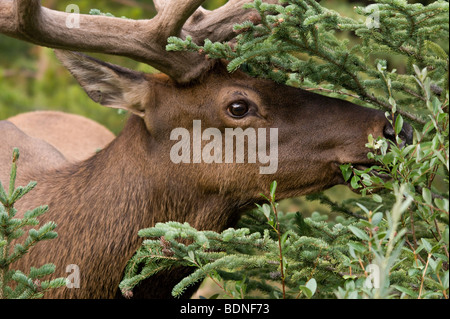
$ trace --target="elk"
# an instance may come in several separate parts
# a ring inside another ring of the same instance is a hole
[[[32,138],[43,140],[53,146],[60,151],[67,161],[74,162],[83,160],[95,154],[97,150],[101,149],[112,141],[115,137],[113,133],[103,126],[87,118],[78,115],[52,111],[38,111],[19,114],[8,119],[8,121],[20,128],[22,132]],[[54,134],[54,132],[62,132],[59,134]]]
[[[256,17],[254,12],[242,10],[242,5],[249,0],[232,0],[217,10],[207,11],[201,7],[203,0],[154,1],[158,12],[152,20],[133,20],[99,16],[81,15],[79,29],[66,28],[65,22],[69,14],[44,8],[35,0],[0,0],[0,32],[22,40],[56,49],[56,55],[93,100],[108,107],[126,109],[130,115],[122,132],[99,152],[82,160],[75,161],[67,160],[79,150],[61,150],[50,141],[33,136],[33,129],[25,130],[9,121],[0,121],[0,181],[7,186],[8,166],[13,146],[21,150],[18,181],[23,184],[35,179],[39,185],[18,203],[21,212],[47,203],[50,208],[40,222],[53,221],[57,224],[58,238],[36,247],[16,268],[24,270],[50,261],[56,265],[55,276],[66,277],[66,265],[76,264],[80,270],[80,288],[54,290],[47,298],[112,298],[116,296],[125,265],[141,243],[137,231],[158,222],[173,221],[187,222],[198,229],[220,231],[235,225],[241,213],[250,208],[261,199],[259,194],[275,179],[278,183],[278,199],[287,198],[315,192],[344,182],[339,166],[346,163],[363,166],[371,165],[365,145],[369,134],[393,138],[393,130],[383,112],[265,80],[253,78],[240,71],[228,73],[225,61],[209,60],[194,52],[165,52],[167,36],[191,37],[199,43],[208,38],[213,41],[227,41],[233,37],[232,25]],[[259,174],[259,163],[173,163],[169,156],[174,141],[169,138],[174,127],[192,130],[193,120],[202,120],[202,125],[223,131],[227,128],[278,128],[278,170],[273,174]],[[190,271],[182,268],[160,273],[141,284],[134,292],[135,298],[169,298],[172,287]],[[123,56],[152,65],[162,73],[145,74],[107,63],[73,51],[96,52]],[[405,141],[411,139],[411,128],[406,124],[400,135]],[[48,133],[52,135],[66,134],[63,130]],[[56,115],[48,118],[51,122],[60,121]],[[40,125],[46,125],[47,120],[41,116]]]

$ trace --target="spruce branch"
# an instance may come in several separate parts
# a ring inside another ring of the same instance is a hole
[[[19,157],[19,150],[14,148],[13,152],[12,163],[8,192],[7,193],[0,182],[0,299],[22,299],[39,298],[43,297],[46,291],[60,287],[66,284],[65,278],[59,278],[40,282],[41,278],[52,274],[55,270],[54,264],[47,264],[37,268],[32,267],[28,275],[18,270],[10,269],[14,262],[21,258],[33,248],[37,244],[42,241],[56,238],[58,233],[54,232],[56,224],[52,222],[48,222],[37,230],[32,227],[28,232],[28,236],[22,244],[16,242],[25,233],[24,228],[30,226],[35,226],[39,225],[38,217],[47,212],[48,208],[47,206],[38,207],[25,213],[23,218],[15,218],[17,211],[14,207],[17,201],[31,191],[36,186],[36,182],[31,182],[25,187],[20,186],[16,188],[17,166],[17,161]],[[11,252],[12,245],[15,241],[14,250]],[[15,282],[15,285],[11,285],[10,282]]]
[[[276,81],[312,90],[328,91],[320,88],[325,84],[331,84],[335,87],[331,92],[339,92],[392,113],[392,106],[388,101],[389,97],[380,93],[385,81],[375,65],[371,62],[373,56],[382,53],[387,57],[392,54],[405,56],[407,74],[390,74],[394,95],[410,95],[419,100],[397,99],[399,106],[395,111],[406,119],[423,126],[427,122],[421,116],[424,98],[414,87],[404,84],[413,80],[414,72],[409,66],[414,64],[433,70],[433,87],[437,88],[433,93],[440,96],[443,89],[448,88],[448,54],[436,43],[443,38],[449,38],[444,32],[448,29],[448,2],[438,1],[426,6],[395,1],[379,1],[367,7],[355,7],[355,12],[369,19],[375,13],[378,20],[376,26],[347,17],[321,6],[315,1],[304,1],[282,0],[279,5],[255,1],[245,6],[256,10],[261,16],[261,24],[256,25],[248,21],[235,27],[237,34],[235,43],[213,43],[206,39],[204,46],[196,45],[188,36],[185,41],[174,37],[168,39],[167,50],[189,50],[198,52],[212,58],[221,58],[229,60],[228,68],[230,72],[240,68],[254,76],[269,78]],[[347,30],[359,37],[360,42],[351,46],[347,40],[341,40],[334,34]],[[305,85],[306,81],[313,86]]]

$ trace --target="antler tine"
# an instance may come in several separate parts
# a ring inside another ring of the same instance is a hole
[[[181,83],[185,83],[198,76],[209,67],[204,58],[192,52],[167,52],[165,48],[167,41],[167,36],[179,34],[184,23],[203,1],[196,0],[192,1],[183,0],[167,7],[154,18],[150,20],[136,20],[115,18],[104,16],[79,14],[79,26],[70,26],[66,23],[75,17],[73,13],[61,12],[42,7],[39,0],[0,0],[0,33],[35,44],[52,48],[86,52],[92,52],[124,56],[151,65]]]
[[[236,35],[233,28],[234,25],[250,20],[254,23],[258,23],[261,17],[253,10],[244,10],[242,6],[246,3],[253,2],[250,0],[229,0],[228,2],[218,9],[212,11],[206,10],[201,7],[194,13],[184,26],[183,31],[186,35],[190,35],[198,44],[208,39],[214,42],[221,42],[229,40]],[[278,0],[265,0],[266,3],[278,3]]]
[[[200,43],[207,38],[213,41],[222,41],[229,40],[233,35],[233,25],[249,19],[256,13],[249,11],[243,11],[242,5],[252,0],[230,0],[222,7],[213,11],[204,10],[201,6],[204,0],[154,0],[158,13],[152,20],[137,20],[114,18],[105,16],[81,14],[77,16],[80,25],[71,26],[66,22],[75,17],[73,13],[61,12],[42,7],[39,0],[0,0],[0,33],[42,46],[75,51],[103,53],[124,56],[151,65],[180,83],[186,83],[198,77],[214,63],[196,53],[190,52],[167,52],[165,49],[168,36],[177,36],[184,37],[190,34],[195,42]],[[274,4],[278,0],[266,0]]]
[[[130,42],[135,40],[136,30],[144,30],[148,20],[142,20],[138,21],[93,15],[79,15],[79,26],[71,26],[67,23],[74,15],[70,13],[55,11],[41,6],[39,0],[0,0],[0,33],[22,40],[36,44],[53,48],[121,55],[145,62],[144,47],[133,46],[135,53],[130,52]]]
[[[159,10],[157,16],[155,17],[158,21],[160,32],[169,34],[167,36],[178,36],[187,20],[201,5],[205,0],[157,0]]]
[[[157,12],[160,12],[164,7],[169,0],[153,0],[153,3]]]

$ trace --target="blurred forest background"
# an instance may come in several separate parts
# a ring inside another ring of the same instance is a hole
[[[115,110],[106,108],[91,101],[82,89],[63,66],[59,63],[51,49],[40,47],[0,35],[0,120],[6,119],[16,114],[36,110],[57,110],[82,115],[92,119],[104,125],[116,134],[120,133],[127,116]],[[42,5],[56,10],[65,11],[67,6],[71,4],[78,5],[82,14],[88,14],[91,9],[98,9],[103,12],[112,14],[119,17],[123,16],[133,19],[148,19],[157,14],[151,1],[135,0],[99,0],[95,1],[79,0],[43,0]],[[369,5],[372,1],[330,0],[321,0],[321,4],[326,7],[337,11],[346,16],[358,18],[353,8],[356,5]],[[136,70],[147,72],[157,72],[153,68],[126,58],[111,56],[94,55],[104,60]],[[286,211],[301,210],[304,214],[316,210],[325,212],[326,208],[319,205],[312,205],[301,200],[290,200],[282,210]],[[343,197],[356,196],[344,187],[332,188],[328,195],[332,198],[338,199]],[[206,0],[204,7],[208,9],[215,9],[228,1],[223,0]],[[408,0],[412,2],[419,2],[427,4],[434,1],[418,1]]]

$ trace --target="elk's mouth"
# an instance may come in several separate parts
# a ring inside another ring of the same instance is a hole
[[[380,178],[384,181],[391,179],[391,176],[380,170],[375,168],[372,168],[376,165],[358,164],[354,164],[353,167],[359,171],[366,171],[367,169],[367,174],[379,177]]]
[[[353,177],[357,175],[356,172],[357,171],[362,174],[358,174],[360,178],[358,185],[364,184],[362,176],[364,174],[377,177],[382,180],[380,182],[385,182],[393,178],[388,174],[382,170],[377,168],[375,163],[366,164],[368,163],[361,164],[351,164],[352,173],[348,177],[344,184],[348,186],[351,190],[357,193],[360,193],[362,187],[354,188],[352,182]],[[370,193],[374,193],[378,191],[382,188],[380,184],[376,183],[377,184],[371,184],[369,185],[365,184],[366,186],[370,186]]]

